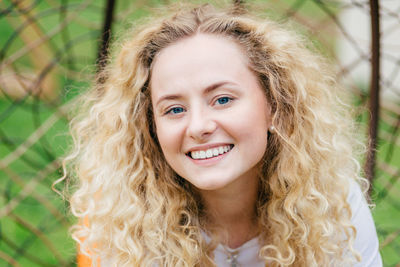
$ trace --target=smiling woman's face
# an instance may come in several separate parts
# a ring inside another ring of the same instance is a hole
[[[270,109],[263,91],[259,84],[255,75],[248,67],[248,60],[237,44],[225,37],[205,34],[198,34],[193,37],[186,38],[162,50],[157,56],[154,62],[151,79],[151,95],[157,136],[164,155],[170,166],[182,177],[201,190],[217,190],[226,187],[235,182],[248,183],[247,179],[257,179],[257,172],[258,164],[262,158],[267,146],[267,133],[270,122]]]

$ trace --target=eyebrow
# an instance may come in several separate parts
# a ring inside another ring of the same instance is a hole
[[[213,91],[224,85],[229,84],[233,84],[232,82],[226,81],[222,81],[210,85],[205,88],[204,90],[204,94],[208,94]],[[165,100],[173,100],[182,98],[182,96],[178,94],[168,94],[163,96],[157,101],[156,106],[161,102]]]

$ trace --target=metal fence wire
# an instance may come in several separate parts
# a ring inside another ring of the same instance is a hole
[[[154,8],[169,1],[142,0],[134,1],[78,0],[2,0],[0,6],[0,266],[75,266],[76,253],[74,243],[69,236],[68,229],[72,221],[68,211],[68,204],[52,191],[51,185],[61,174],[61,158],[72,142],[68,136],[69,108],[75,97],[88,88],[97,70],[96,60],[106,55],[109,33],[120,32],[129,26],[127,22],[145,16]],[[381,252],[385,266],[400,266],[400,98],[400,0],[369,1],[355,0],[264,0],[266,1],[251,1],[270,17],[281,22],[290,21],[294,28],[313,41],[316,47],[336,64],[339,79],[353,94],[361,128],[370,138],[370,151],[366,157],[366,174],[373,182],[371,196],[376,205],[373,213],[380,241]],[[241,5],[245,1],[234,1]]]

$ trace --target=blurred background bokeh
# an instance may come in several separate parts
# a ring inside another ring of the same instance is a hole
[[[67,230],[74,221],[68,210],[68,203],[52,190],[52,183],[61,176],[62,157],[68,151],[71,141],[68,132],[71,108],[77,96],[88,89],[96,74],[99,55],[106,55],[101,50],[108,38],[104,31],[111,33],[110,43],[121,33],[139,19],[147,16],[153,9],[175,1],[147,0],[127,1],[115,0],[1,0],[0,5],[0,266],[74,266],[76,262],[76,247]],[[251,2],[266,16],[283,23],[289,22],[293,28],[312,41],[318,51],[328,57],[337,68],[338,79],[352,95],[360,132],[371,139],[372,149],[376,144],[376,153],[364,158],[361,166],[369,166],[366,172],[373,184],[371,197],[376,205],[373,213],[379,237],[384,266],[400,266],[400,89],[400,0],[356,0],[265,0]],[[231,1],[245,5],[247,1]],[[62,190],[63,184],[57,184],[57,189]]]

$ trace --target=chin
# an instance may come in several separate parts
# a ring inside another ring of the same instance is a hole
[[[214,185],[198,186],[195,185],[196,188],[200,190],[208,191],[212,191],[217,190],[222,188],[223,186]]]
[[[197,189],[202,190],[210,191],[215,190],[221,189],[225,187],[228,183],[224,181],[217,181],[213,180],[215,181],[207,181],[209,182],[200,181],[199,183],[193,184]]]

